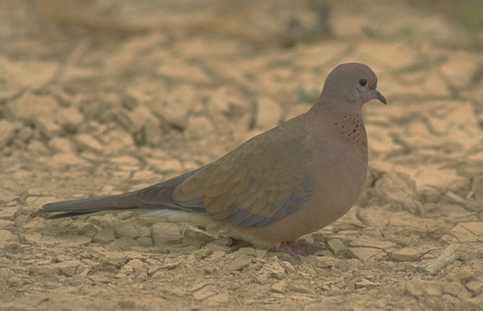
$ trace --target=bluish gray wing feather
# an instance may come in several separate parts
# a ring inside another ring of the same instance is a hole
[[[202,198],[204,208],[209,215],[216,220],[229,223],[243,227],[259,227],[273,224],[305,207],[310,199],[314,186],[314,182],[311,178],[310,165],[312,154],[305,141],[308,137],[303,127],[299,127],[293,123],[288,123],[256,137],[243,144],[238,148],[198,172],[178,186],[174,194],[175,200],[179,202],[187,201],[194,198]]]
[[[263,216],[252,213],[249,209],[243,208],[238,208],[234,209],[234,213],[228,217],[228,221],[236,225],[243,227],[261,227],[269,225],[279,221],[284,218],[297,211],[305,205],[311,197],[313,188],[313,183],[307,178],[303,191],[296,193],[291,193],[288,197],[283,199],[279,202],[275,203],[273,207],[274,213],[269,216]]]

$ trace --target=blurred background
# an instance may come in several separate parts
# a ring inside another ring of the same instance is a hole
[[[93,303],[115,310],[125,297],[145,290],[156,298],[164,290],[164,303],[186,307],[206,304],[228,307],[245,305],[247,297],[273,306],[329,298],[314,309],[340,310],[324,303],[333,298],[335,305],[360,310],[375,310],[375,300],[385,307],[398,302],[397,309],[446,310],[475,310],[483,304],[483,211],[483,1],[474,0],[457,1],[405,0],[297,0],[140,0],[136,1],[118,0],[0,0],[0,252],[8,246],[8,256],[0,256],[0,298],[11,302],[11,309],[34,306],[37,300],[19,293],[34,293],[41,302],[45,294],[32,283],[64,294],[50,297],[51,306],[63,306],[62,297],[74,298],[73,308],[90,309],[75,298],[80,285]],[[162,237],[169,231],[170,242],[188,240],[176,227],[156,227],[140,222],[122,222],[130,217],[94,217],[46,223],[32,215],[43,203],[77,196],[114,193],[139,188],[210,162],[248,138],[308,109],[317,99],[326,74],[338,63],[354,61],[368,63],[379,75],[379,87],[390,103],[387,107],[374,102],[365,106],[371,167],[367,188],[358,205],[346,218],[324,229],[318,239],[330,246],[323,255],[293,263],[295,268],[279,263],[278,258],[232,253],[230,249],[210,246],[211,237],[192,230],[188,245],[201,236],[194,261],[190,251],[171,250],[183,271],[160,254],[150,257],[146,253],[149,247],[167,248]],[[401,262],[417,263],[450,257],[447,270],[429,277],[409,264],[400,269]],[[185,290],[208,274],[218,281],[199,295],[197,289]],[[442,252],[449,245],[466,245],[462,256]],[[121,282],[127,274],[148,289],[135,289]],[[96,298],[99,286],[109,283],[112,288],[102,299]],[[135,254],[113,253],[115,249],[143,248]],[[104,268],[112,256],[122,258],[115,267]],[[231,265],[232,256],[251,259]],[[67,267],[40,268],[67,261]],[[178,289],[174,292],[161,287],[167,282]],[[126,309],[135,308],[140,301],[128,301]],[[254,277],[267,268],[266,279]],[[165,281],[152,280],[146,276],[157,275]],[[212,261],[206,262],[212,252],[219,255]],[[366,287],[374,291],[359,296]],[[71,271],[87,271],[83,277]],[[98,255],[99,245],[108,247]],[[311,278],[310,285],[298,281]]]
[[[218,137],[234,135],[242,139],[303,111],[316,100],[327,72],[337,64],[346,61],[367,62],[379,73],[381,89],[401,113],[428,101],[457,100],[471,106],[479,123],[480,99],[483,68],[481,61],[483,13],[481,1],[338,1],[320,0],[284,1],[245,1],[191,0],[169,1],[51,0],[40,1],[1,1],[0,37],[4,43],[0,48],[0,115],[2,119],[0,146],[6,156],[19,149],[42,155],[64,154],[60,159],[69,160],[65,153],[76,155],[84,151],[96,155],[121,154],[140,147],[155,147],[159,150],[169,149],[181,139]],[[378,138],[388,144],[378,151],[392,151],[407,147],[393,137],[400,129],[392,127]],[[377,107],[371,117],[383,122],[389,120],[388,112]]]

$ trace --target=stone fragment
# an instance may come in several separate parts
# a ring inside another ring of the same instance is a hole
[[[385,155],[399,151],[402,147],[400,144],[396,143],[394,138],[394,134],[392,133],[386,128],[382,126],[376,126],[369,123],[366,128],[367,134],[370,139],[369,150],[373,153]]]
[[[292,273],[296,271],[295,267],[289,262],[284,260],[280,260],[280,264],[284,269],[287,273]]]
[[[0,206],[0,219],[5,219],[10,220],[14,218],[18,210],[18,206],[9,206],[11,207]],[[0,201],[1,203],[2,199],[0,196]],[[0,191],[0,195],[2,192],[3,191]]]
[[[384,254],[383,250],[374,248],[358,247],[351,247],[348,249],[352,252],[352,257],[354,257],[362,261],[367,261],[378,258]]]
[[[292,283],[288,285],[289,291],[297,293],[304,294],[313,295],[314,293],[314,292],[311,287],[300,283]]]
[[[172,159],[147,158],[146,161],[150,167],[154,170],[158,172],[180,172],[183,170],[183,166],[181,162],[177,159],[172,158]]]
[[[356,281],[354,285],[356,289],[367,288],[371,288],[379,286],[380,284],[373,282],[367,279],[364,278],[361,280]]]
[[[396,246],[396,244],[390,241],[381,240],[365,236],[361,236],[361,237],[354,240],[350,242],[350,246],[353,247],[362,247],[379,249],[388,250],[386,249],[392,248]]]
[[[53,267],[56,270],[60,273],[70,277],[74,276],[77,272],[81,264],[82,263],[78,260],[68,260],[70,261],[65,261],[54,264]]]
[[[435,282],[418,280],[419,279],[412,279],[414,280],[407,281],[404,285],[406,293],[414,297],[425,296],[425,295],[434,296],[439,296],[442,294],[441,285]]]
[[[202,230],[193,226],[187,226],[183,231],[183,241],[187,243],[188,244],[192,244],[197,243],[201,245],[204,245],[208,243],[212,242],[216,240],[216,236],[204,230]]]
[[[36,90],[43,87],[54,77],[59,65],[58,62],[49,62],[33,61],[24,59],[20,60],[15,57],[11,59],[0,57],[0,69],[2,72],[2,76],[8,77],[9,82],[11,82],[19,88],[32,89]]]
[[[474,180],[472,186],[472,190],[474,194],[476,200],[482,203],[483,203],[483,177],[478,177],[480,178],[474,178]]]
[[[153,242],[155,246],[161,246],[182,241],[183,235],[179,225],[174,223],[157,223],[152,226],[152,236]]]
[[[401,262],[408,261],[416,261],[420,259],[424,254],[424,252],[418,249],[409,247],[405,247],[397,250],[390,253],[390,257],[392,260]]]
[[[280,264],[278,260],[269,263],[265,265],[265,269],[268,273],[269,271],[269,276],[273,278],[280,279],[280,280],[286,277],[286,271],[284,267]]]
[[[139,160],[131,156],[123,155],[125,156],[120,156],[112,158],[111,161],[119,165],[124,166],[132,166],[134,167],[139,165]]]
[[[68,131],[73,132],[77,131],[84,121],[84,117],[77,107],[73,106],[67,108],[65,108],[59,111],[56,118],[57,122]]]
[[[133,134],[136,138],[136,141],[141,144],[146,144],[151,146],[155,146],[161,142],[163,137],[163,132],[161,129],[160,122],[149,109],[145,106],[139,105],[133,110],[128,113],[129,123],[129,132]]]
[[[271,286],[271,290],[277,293],[284,293],[286,291],[288,284],[286,280],[282,280],[277,282],[276,282]]]
[[[136,108],[131,111],[128,112],[128,116],[130,123],[130,132],[137,132],[142,130],[147,122],[149,121],[157,123],[158,121],[153,114],[146,106],[142,105],[137,105]]]
[[[0,230],[0,249],[5,247],[11,243],[13,243],[17,241],[17,237],[14,234],[7,230],[2,230],[4,229]]]
[[[146,247],[150,247],[153,246],[153,242],[152,238],[148,236],[143,236],[145,237],[140,237],[136,240],[140,246]]]
[[[216,118],[221,115],[224,119],[228,119],[232,122],[236,122],[242,120],[246,114],[248,106],[249,99],[247,98],[237,90],[229,87],[222,87],[210,93],[208,102],[210,111],[210,115]]]
[[[163,264],[163,265],[158,268],[163,269],[170,270],[174,269],[180,265],[181,265],[182,262],[178,259],[174,258],[166,258],[166,259]]]
[[[217,294],[216,288],[215,287],[211,285],[207,285],[197,290],[193,293],[193,298],[196,300],[201,301],[206,299]]]
[[[50,139],[48,145],[50,149],[57,153],[73,153],[75,150],[74,146],[71,141],[65,138],[57,137],[52,137],[54,138]]]
[[[448,168],[444,168],[437,166],[428,165],[414,170],[408,170],[408,172],[416,183],[418,189],[423,189],[427,187],[433,187],[437,189],[441,189],[445,191],[452,189],[457,190],[463,188],[467,185],[468,180],[469,179],[459,175],[455,169]]]
[[[88,165],[88,162],[87,162],[73,153],[60,153],[56,154],[51,157],[51,161],[49,163],[50,166],[62,166],[60,167],[69,166],[84,166]]]
[[[93,238],[93,242],[105,244],[109,243],[115,240],[115,234],[113,229],[109,228],[104,228],[96,233]]]
[[[89,134],[80,134],[75,137],[75,141],[76,141],[80,149],[84,151],[89,151],[97,153],[100,153],[104,151],[104,148],[98,140],[91,135]]]
[[[334,255],[334,256],[339,257],[346,257],[344,258],[350,257],[351,253],[350,251],[344,244],[340,239],[331,239],[327,241],[327,245]]]
[[[385,174],[378,180],[377,180],[374,188],[374,192],[383,203],[388,203],[397,207],[401,207],[406,210],[417,213],[421,210],[421,205],[417,200],[416,184],[408,175],[401,173],[391,172]]]
[[[134,239],[139,238],[137,237],[147,236],[151,233],[148,231],[150,230],[145,227],[140,226],[136,224],[132,221],[128,221],[124,222],[120,222],[115,224],[114,229],[116,234],[121,237],[126,237]]]
[[[234,259],[226,266],[226,270],[231,271],[240,271],[249,266],[252,262],[252,257],[247,255],[236,255]]]
[[[216,306],[228,304],[230,301],[230,296],[226,293],[220,293],[213,296],[211,296],[207,298],[203,301],[203,306],[215,307]]]
[[[0,229],[4,230],[13,229],[15,227],[15,223],[12,221],[8,220],[4,220],[0,219]]]
[[[442,73],[451,83],[453,87],[457,87],[461,89],[470,83],[471,78],[473,77],[478,65],[476,61],[472,57],[472,55],[466,52],[455,52],[451,53],[451,57],[440,67]]]
[[[131,249],[136,246],[138,246],[138,245],[137,241],[132,238],[126,237],[121,237],[116,239],[109,244],[111,246],[109,247],[115,248],[121,250],[127,250]]]
[[[466,288],[475,296],[477,296],[483,293],[483,281],[479,279],[475,280],[472,280],[465,284]]]
[[[133,189],[140,189],[140,187],[138,187],[138,181],[145,182],[153,180],[154,181],[158,181],[163,179],[163,177],[156,173],[152,171],[148,170],[135,170],[132,175],[131,179],[136,182],[136,184]]]
[[[45,145],[41,142],[36,140],[33,140],[29,142],[28,146],[28,150],[31,154],[40,155],[48,155],[49,153],[49,151]]]
[[[146,264],[146,263],[139,259],[134,258],[136,259],[129,260],[122,268],[120,272],[120,273],[122,277],[122,274],[126,275],[130,275],[138,279],[146,279],[148,274],[148,268]]]
[[[119,129],[108,131],[108,132],[100,137],[99,138],[106,150],[108,150],[113,153],[117,153],[121,151],[132,151],[134,147],[135,143],[133,137],[129,134],[124,131]]]
[[[183,81],[191,81],[197,83],[209,83],[210,79],[202,69],[201,66],[196,66],[180,59],[173,58],[168,61],[164,62],[160,65],[158,69],[158,73],[163,76],[167,76],[168,78]]]
[[[201,116],[194,116],[190,117],[188,122],[186,131],[185,132],[188,137],[193,138],[198,138],[205,137],[211,133],[212,133],[214,129],[214,125],[212,123],[207,117],[203,116],[199,115]]]
[[[424,263],[419,266],[420,270],[434,275],[438,273],[447,266],[458,259],[459,256],[457,252],[459,248],[457,244],[452,244],[445,248],[442,252],[437,258],[428,261]]]
[[[8,108],[13,118],[24,122],[33,124],[43,132],[46,136],[54,136],[60,132],[60,128],[59,124],[55,122],[55,116],[59,109],[59,106],[57,102],[53,97],[45,95],[35,95],[31,93],[27,93],[18,99],[9,103]]]
[[[161,104],[157,103],[151,105],[151,109],[162,119],[166,121],[169,126],[182,130],[186,128],[189,112],[193,109],[193,105],[195,105],[200,101],[197,98],[196,92],[192,88],[185,86],[181,86],[168,93]]]
[[[12,141],[14,139],[17,128],[17,126],[13,123],[6,120],[0,120],[0,149],[4,148],[9,145]]]
[[[479,234],[478,230],[482,230],[477,227],[483,225],[483,223],[479,222],[475,222],[477,223],[460,223],[451,229],[450,234],[456,238],[459,242],[477,242],[475,241],[483,240],[483,234],[479,235]],[[475,230],[475,232],[472,231]]]
[[[216,248],[215,249],[208,259],[208,260],[212,261],[216,261],[224,257],[225,257],[226,253],[224,250],[216,250]],[[216,246],[216,244],[209,244],[207,247],[215,245]]]
[[[467,230],[479,237],[480,237],[481,240],[483,240],[483,222],[466,222],[460,224]]]
[[[271,128],[277,125],[281,121],[282,117],[282,110],[280,104],[268,97],[263,97],[258,100],[257,105],[256,123],[258,127],[262,129],[266,129]]]
[[[163,130],[161,129],[159,121],[154,119],[150,119],[145,122],[144,127],[144,141],[147,145],[157,147],[163,141],[164,135]]]

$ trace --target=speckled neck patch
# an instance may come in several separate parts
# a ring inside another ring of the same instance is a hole
[[[350,141],[354,143],[359,147],[360,151],[366,153],[367,151],[367,137],[366,132],[361,115],[353,113],[344,113],[340,119],[334,122],[334,126],[336,127],[340,134]]]

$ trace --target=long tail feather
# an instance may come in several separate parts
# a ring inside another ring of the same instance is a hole
[[[173,201],[172,194],[176,187],[187,178],[193,175],[195,171],[191,171],[168,180],[137,191],[117,195],[93,198],[87,198],[49,203],[43,206],[38,212],[39,215],[51,218],[56,218],[76,216],[106,211],[135,209],[146,210],[175,210],[189,212],[205,212],[202,203],[199,199],[192,202],[185,202],[185,204]]]
[[[68,217],[72,216],[88,214],[109,210],[120,210],[135,209],[141,207],[136,197],[136,193],[131,193],[95,198],[88,198],[73,200],[49,203],[43,206],[39,211],[39,215],[46,216],[50,218]]]

